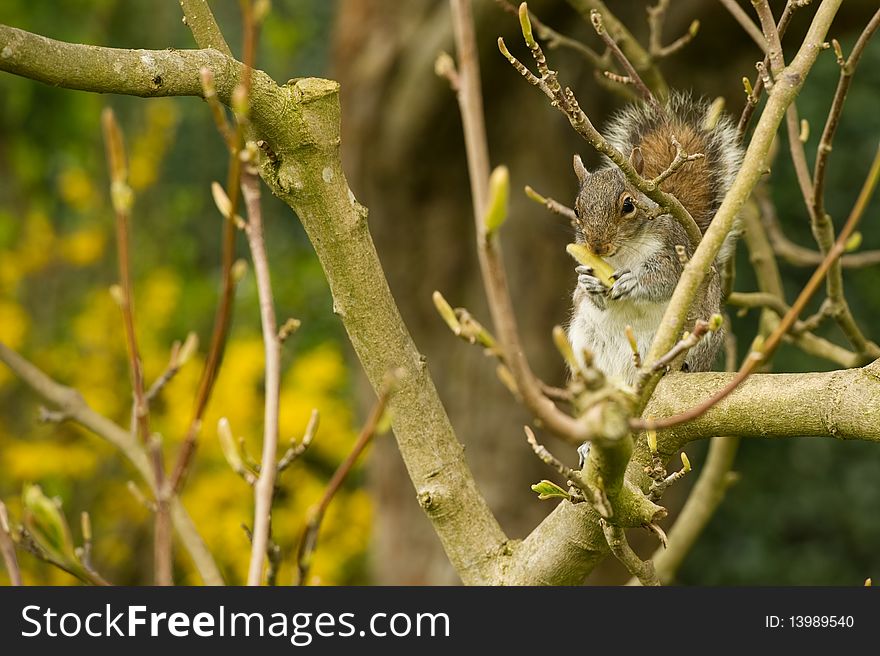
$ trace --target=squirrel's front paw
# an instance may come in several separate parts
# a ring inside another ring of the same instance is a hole
[[[615,300],[623,298],[629,295],[637,286],[639,282],[635,275],[629,269],[624,269],[616,272],[612,275],[615,281],[610,290],[610,298]]]
[[[592,295],[605,296],[609,290],[598,278],[593,275],[593,271],[590,267],[584,266],[579,266],[575,269],[578,274],[578,284],[588,293]]]

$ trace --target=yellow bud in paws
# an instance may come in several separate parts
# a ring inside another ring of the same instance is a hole
[[[568,244],[566,247],[566,252],[581,264],[592,269],[594,276],[601,281],[603,285],[610,288],[614,282],[612,278],[614,270],[607,262],[597,255],[592,252],[586,245],[580,244]]]

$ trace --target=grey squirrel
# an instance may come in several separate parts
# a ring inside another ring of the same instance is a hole
[[[658,206],[630,184],[620,169],[610,162],[590,174],[576,155],[574,168],[581,185],[575,202],[576,240],[607,261],[615,271],[611,288],[605,286],[588,266],[577,266],[578,283],[573,295],[574,309],[567,335],[578,358],[586,351],[592,353],[594,364],[607,375],[629,384],[634,382],[636,371],[630,346],[625,332],[627,324],[632,327],[640,354],[644,359],[683,269],[681,246],[688,257],[693,253],[686,232],[674,218],[667,214],[651,218],[647,211]],[[718,114],[706,100],[693,100],[689,94],[673,93],[663,108],[647,103],[631,105],[615,115],[604,133],[608,141],[623,154],[630,154],[630,161],[643,177],[651,180],[668,168],[676,154],[674,137],[688,154],[703,153],[705,157],[685,163],[659,186],[675,196],[689,212],[704,234],[739,168],[743,157],[735,127],[728,117]],[[720,268],[732,255],[737,230],[733,230],[717,256],[714,269],[687,318],[687,326],[721,311]],[[721,331],[709,333],[684,359],[687,371],[710,370],[723,339]]]

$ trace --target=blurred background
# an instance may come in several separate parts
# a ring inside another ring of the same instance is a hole
[[[2,73],[0,80],[0,338],[58,380],[79,389],[95,409],[125,425],[132,404],[120,315],[107,290],[116,280],[114,233],[99,120],[102,107],[113,106],[126,135],[135,199],[132,234],[138,332],[148,382],[163,373],[172,343],[194,330],[207,343],[218,293],[221,218],[210,197],[210,181],[226,179],[226,152],[203,102],[192,98],[144,100],[60,90]],[[493,363],[451,336],[432,308],[433,289],[487,320],[473,244],[469,189],[457,106],[447,84],[432,72],[437,52],[453,50],[448,5],[439,0],[274,0],[260,38],[257,65],[279,81],[305,76],[333,77],[342,83],[344,159],[352,190],[369,209],[371,230],[401,312],[434,376],[480,486],[510,537],[523,537],[552,507],[532,494],[528,485],[550,475],[524,442],[520,428],[529,418],[496,380]],[[857,584],[880,573],[880,450],[873,444],[806,440],[745,440],[736,461],[740,477],[679,574],[681,584]],[[295,215],[266,193],[263,199],[278,317],[299,317],[303,327],[284,348],[281,438],[300,437],[313,407],[321,411],[321,430],[307,455],[283,475],[274,516],[274,538],[288,558],[279,580],[290,582],[289,563],[305,514],[350,446],[371,397],[335,314],[326,281]],[[62,499],[69,518],[89,509],[95,532],[95,567],[115,583],[144,584],[151,580],[151,516],[125,488],[135,473],[111,447],[76,426],[39,423],[39,400],[0,365],[0,495],[17,518],[22,484],[33,481]],[[312,570],[317,582],[328,584],[412,584],[457,582],[418,504],[392,437],[380,437],[330,508]],[[244,582],[250,545],[241,524],[252,521],[252,493],[223,460],[213,428],[222,414],[256,455],[262,428],[262,348],[255,283],[250,276],[238,287],[232,335],[183,500],[230,583]],[[492,0],[474,0],[492,161],[510,166],[514,191],[526,184],[567,203],[576,191],[570,156],[579,151],[592,166],[599,161],[539,92],[520,80],[494,47],[499,34],[525,59],[515,19]],[[565,321],[575,276],[563,246],[571,239],[566,223],[515,192],[502,239],[528,357],[542,378],[559,381],[565,376],[549,337],[552,326]],[[3,0],[0,22],[66,41],[130,48],[194,47],[177,3],[140,0],[61,0],[51,3]],[[702,24],[694,43],[661,64],[670,86],[725,99],[737,117],[743,103],[742,76],[753,78],[758,49],[716,1],[678,0],[669,11],[664,42],[673,41],[696,17]],[[851,91],[831,161],[827,206],[839,226],[856,196],[880,135],[880,39],[866,50]],[[195,357],[163,392],[153,415],[167,446],[177,446],[187,425],[201,360]],[[623,101],[597,84],[592,70],[576,52],[550,51],[551,65],[575,91],[597,125]],[[792,240],[811,247],[809,224],[790,164],[781,155],[769,180],[783,227]],[[836,84],[838,68],[831,51],[821,55],[798,102],[813,128],[806,152],[812,157]],[[857,318],[876,341],[880,301],[877,269],[846,270],[848,295]],[[594,32],[564,0],[536,0],[529,5],[546,24],[599,48]],[[831,30],[847,53],[874,9],[872,2],[847,2]],[[776,371],[824,370],[832,366],[784,345],[773,362]],[[619,0],[611,8],[643,42],[647,34],[644,0]],[[234,52],[241,53],[238,1],[211,2]],[[75,579],[22,554],[25,583],[73,584]],[[863,220],[864,248],[880,248],[877,199]],[[619,583],[629,577],[610,559],[591,576],[592,583]],[[812,271],[782,265],[787,292],[792,299]],[[746,254],[739,248],[736,290],[755,289]],[[797,45],[813,12],[809,8],[796,16],[785,42]],[[754,336],[757,314],[734,319],[742,346]],[[198,582],[187,557],[178,554],[177,581]],[[687,495],[682,484],[663,497],[674,511]],[[706,445],[687,448],[697,471]],[[840,333],[827,326],[821,335],[842,344]],[[771,2],[777,17],[785,3]]]

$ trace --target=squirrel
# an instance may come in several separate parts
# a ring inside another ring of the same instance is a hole
[[[625,326],[631,326],[641,358],[645,358],[685,265],[693,250],[684,228],[669,214],[650,217],[657,205],[629,183],[620,169],[611,162],[590,173],[576,154],[573,164],[580,184],[575,204],[576,241],[607,261],[615,269],[612,286],[607,288],[588,266],[577,266],[578,283],[573,295],[573,311],[568,330],[569,340],[582,367],[585,351],[592,354],[593,364],[611,378],[632,385],[637,373]],[[663,191],[673,194],[691,215],[704,234],[741,165],[742,152],[734,123],[704,99],[694,100],[689,94],[674,92],[664,106],[646,103],[630,105],[611,118],[605,137],[619,152],[628,153],[636,172],[651,180],[668,168],[676,154],[675,139],[687,154],[701,153],[705,156],[685,163],[659,185]],[[733,253],[737,229],[729,234],[687,319],[687,326],[721,311],[720,270]],[[682,368],[687,371],[710,370],[724,338],[721,330],[708,333],[687,355]]]

